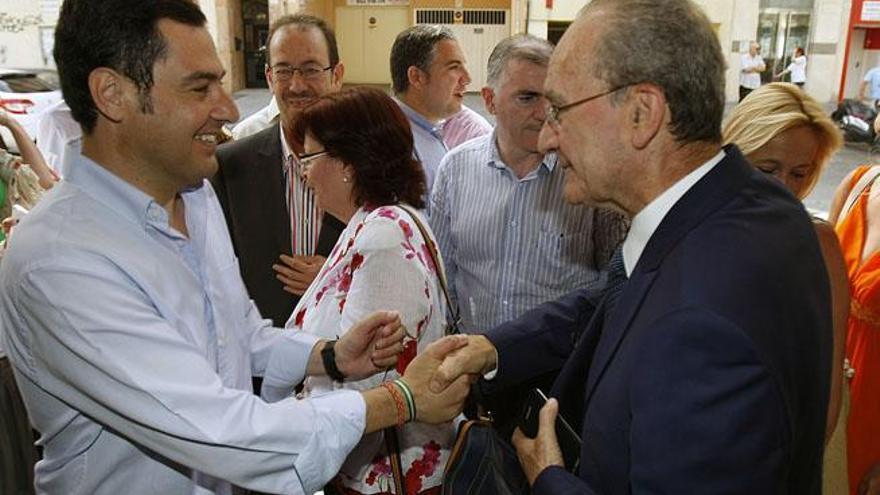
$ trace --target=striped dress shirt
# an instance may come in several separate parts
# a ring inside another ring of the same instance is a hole
[[[501,161],[494,133],[469,141],[449,152],[440,165],[431,197],[431,221],[447,271],[451,295],[461,311],[463,330],[482,331],[519,316],[527,310],[577,288],[605,284],[603,268],[625,235],[627,226],[623,216],[613,212],[565,203],[563,197],[563,171],[554,154],[548,154],[537,168],[521,179]]]
[[[293,255],[303,255],[310,256],[315,254],[321,226],[322,213],[317,204],[312,189],[307,186],[301,172],[301,167],[295,155],[288,146],[282,129],[282,150],[285,157],[283,169],[285,184],[285,198],[288,209],[291,235],[291,251]]]

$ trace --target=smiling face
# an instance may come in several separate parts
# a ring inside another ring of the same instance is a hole
[[[268,48],[270,61],[273,67],[301,68],[310,67],[323,69],[330,65],[329,50],[323,34],[318,27],[290,24],[279,29],[274,34]],[[304,78],[299,72],[286,81],[282,81],[274,75],[272,68],[266,68],[266,78],[278,104],[282,118],[289,128],[302,110],[320,96],[332,91],[338,91],[342,85],[343,65],[338,63],[332,70],[321,72],[316,78]]]
[[[760,148],[746,156],[753,166],[779,180],[789,188],[798,198],[803,199],[807,194],[817,168],[816,161],[820,145],[817,132],[808,125],[800,125],[789,129],[777,135]]]
[[[547,72],[546,67],[521,59],[510,59],[496,90],[490,90],[486,99],[487,108],[496,118],[499,142],[525,153],[538,153],[538,138],[545,119],[547,103],[543,95],[543,87]]]
[[[434,57],[427,73],[422,73],[425,77],[424,83],[421,87],[420,93],[424,109],[428,113],[427,117],[432,120],[441,120],[452,116],[460,111],[466,87],[472,81],[465,65],[465,58],[456,40],[443,39],[434,46]]]
[[[167,43],[166,57],[158,59],[153,68],[153,84],[145,106],[133,81],[124,78],[126,108],[119,129],[123,151],[133,163],[146,163],[139,173],[147,175],[146,180],[162,188],[176,192],[186,187],[200,185],[204,179],[213,176],[218,168],[215,154],[223,123],[238,120],[238,111],[229,94],[223,89],[221,81],[225,72],[217,56],[211,37],[206,29],[164,19],[158,22],[159,31]]]

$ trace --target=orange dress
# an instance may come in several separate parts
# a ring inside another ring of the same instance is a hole
[[[871,466],[880,461],[880,251],[872,252],[862,264],[862,259],[867,230],[867,202],[870,186],[857,200],[845,217],[841,218],[836,227],[847,268],[851,291],[851,310],[847,329],[846,356],[855,372],[849,380],[850,398],[850,411],[847,430],[847,453],[850,493],[855,495],[860,480]],[[870,167],[859,167],[850,184],[855,185],[859,179]]]

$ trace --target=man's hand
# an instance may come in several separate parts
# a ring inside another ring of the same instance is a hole
[[[282,254],[279,258],[280,262],[271,266],[276,273],[276,278],[284,284],[284,290],[301,297],[317,276],[326,259],[321,256],[289,256]]]
[[[857,495],[880,495],[880,461],[879,461],[873,465],[863,477],[858,486],[857,491]]]
[[[405,328],[401,323],[399,313],[388,311],[373,312],[366,318],[357,323],[339,339],[335,346],[337,367],[346,378],[352,380],[362,379],[384,370],[396,364],[398,356],[403,350],[402,340],[406,334]]]
[[[539,415],[539,428],[537,436],[533,439],[527,438],[518,427],[512,437],[512,441],[517,451],[518,457],[530,486],[534,484],[536,479],[545,468],[552,466],[563,466],[564,462],[555,431],[555,424],[558,412],[558,402],[551,398],[542,408]]]
[[[468,345],[450,353],[440,365],[430,382],[431,392],[439,393],[463,375],[482,375],[496,368],[496,349],[489,339],[481,335],[466,335]]]
[[[449,421],[461,412],[472,382],[477,377],[466,375],[460,376],[439,392],[433,391],[428,385],[434,376],[438,368],[450,354],[462,349],[470,344],[466,335],[452,335],[440,339],[430,345],[409,364],[402,379],[411,387],[416,405],[416,421],[434,424]]]

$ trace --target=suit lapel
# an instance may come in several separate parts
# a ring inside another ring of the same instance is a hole
[[[670,210],[651,237],[644,250],[612,313],[605,322],[590,365],[584,401],[589,401],[599,381],[619,348],[657,275],[657,271],[666,255],[707,216],[729,202],[746,183],[754,172],[735,146],[729,145],[724,148],[726,154],[724,159],[690,189]],[[593,320],[590,326],[602,325],[602,321]]]
[[[280,198],[267,207],[266,228],[270,228],[274,232],[276,253],[291,254],[291,234],[289,214],[286,202],[286,185],[283,172],[284,160],[279,126],[273,126],[266,131],[270,133],[258,153],[262,156],[256,165],[261,169],[257,175],[258,183],[254,185],[257,193],[255,200],[261,202],[268,198]],[[264,195],[259,191],[265,191]]]

